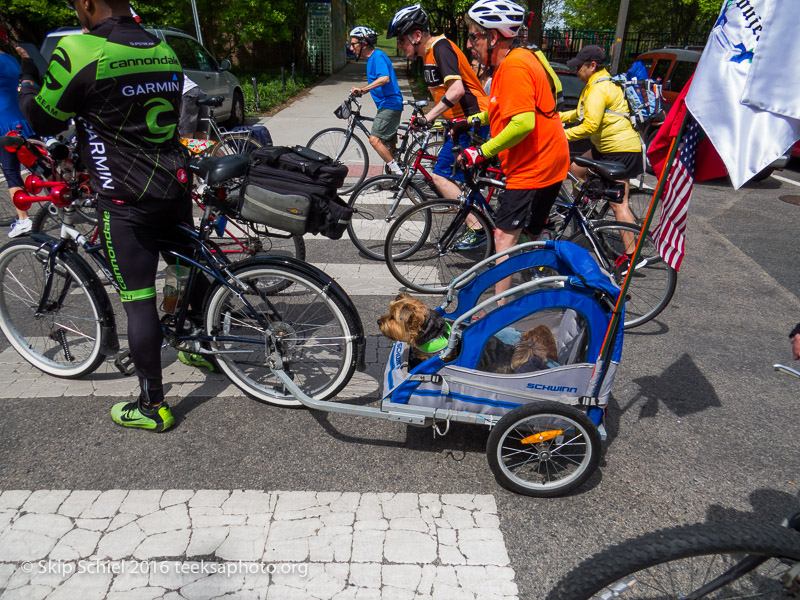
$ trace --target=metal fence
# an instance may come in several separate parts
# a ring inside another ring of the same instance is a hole
[[[582,47],[593,44],[600,45],[609,53],[614,40],[615,31],[611,30],[585,30],[554,28],[544,30],[542,48],[549,60],[556,62],[563,62],[575,56]],[[676,45],[676,40],[684,37],[674,35],[669,32],[629,32],[625,39],[625,46],[620,65],[628,67],[638,55],[649,50]],[[705,38],[701,40],[689,40],[688,45],[692,47],[702,47],[705,43]],[[687,45],[680,42],[681,46]]]

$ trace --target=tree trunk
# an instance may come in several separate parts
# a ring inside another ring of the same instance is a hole
[[[542,46],[543,38],[543,22],[542,18],[543,0],[528,0],[528,9],[533,12],[533,17],[531,25],[528,32],[528,42],[533,43],[540,47]]]

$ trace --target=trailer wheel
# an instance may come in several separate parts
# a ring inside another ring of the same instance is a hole
[[[538,497],[551,497],[568,493],[585,482],[596,469],[600,458],[600,437],[596,427],[585,413],[571,406],[556,402],[542,401],[526,404],[513,410],[500,419],[491,432],[487,446],[487,454],[489,466],[498,482],[505,488],[520,494]]]

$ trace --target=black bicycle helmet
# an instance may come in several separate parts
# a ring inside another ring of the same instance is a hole
[[[393,38],[404,34],[413,29],[418,29],[422,31],[428,31],[429,21],[428,15],[419,3],[414,5],[405,7],[399,10],[394,16],[387,31],[387,38]]]

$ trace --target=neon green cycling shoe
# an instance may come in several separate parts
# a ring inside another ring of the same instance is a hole
[[[146,429],[158,432],[166,431],[174,425],[175,420],[167,403],[163,401],[160,406],[149,410],[139,405],[139,400],[127,403],[123,402],[113,405],[111,409],[111,417],[113,421],[121,426]]]
[[[190,366],[209,369],[207,370],[214,372],[215,368],[213,364],[201,354],[178,351],[178,359],[183,363]]]

